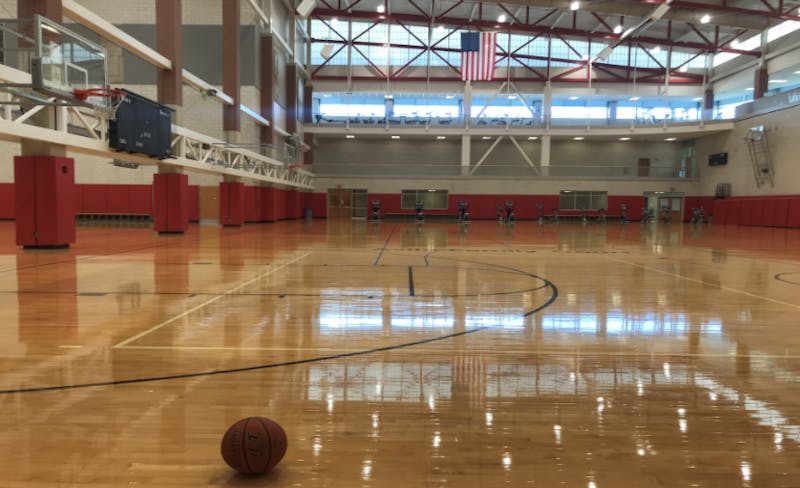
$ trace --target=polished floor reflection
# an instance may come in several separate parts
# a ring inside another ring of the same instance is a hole
[[[319,220],[228,228],[193,226],[185,236],[156,236],[148,228],[79,227],[77,244],[67,251],[22,251],[13,244],[13,221],[0,224],[0,487],[236,486],[381,487],[558,486],[592,488],[631,486],[794,487],[800,475],[800,230],[716,226],[611,224],[470,223],[329,222]],[[221,460],[218,443],[227,426],[243,416],[273,417],[288,431],[289,449],[281,465],[263,480],[235,475]]]

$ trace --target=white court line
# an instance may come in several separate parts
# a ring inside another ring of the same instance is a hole
[[[112,349],[123,348],[128,344],[137,340],[165,326],[207,306],[263,278],[268,275],[276,272],[308,256],[311,252],[306,253],[290,261],[268,270],[247,281],[244,282],[208,300],[177,315],[159,323],[146,330],[112,346]]]
[[[353,348],[302,348],[280,347],[250,347],[228,346],[173,346],[169,345],[163,346],[159,345],[153,346],[132,346],[123,346],[124,349],[157,350],[176,350],[199,351],[271,351],[279,352],[294,351],[306,351],[327,352],[334,353],[345,353],[352,352]]]
[[[678,277],[685,280],[690,281],[704,285],[710,285],[717,286],[716,284],[710,283],[703,280],[688,277],[680,274],[674,273],[627,261],[604,256],[606,259],[652,271],[670,276]],[[719,289],[726,291],[740,294],[767,301],[782,305],[788,306],[793,308],[800,309],[800,305],[787,302],[759,295],[742,290],[720,285]]]

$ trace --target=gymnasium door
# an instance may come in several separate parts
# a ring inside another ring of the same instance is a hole
[[[328,219],[350,219],[352,216],[352,190],[348,189],[337,188],[328,190]]]
[[[668,208],[670,210],[672,222],[682,222],[682,212],[683,194],[668,194],[660,197],[659,198],[658,206],[659,210]]]

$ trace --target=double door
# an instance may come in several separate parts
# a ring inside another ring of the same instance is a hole
[[[328,219],[341,219],[366,218],[367,214],[368,196],[366,190],[358,189],[346,189],[338,187],[328,190]]]

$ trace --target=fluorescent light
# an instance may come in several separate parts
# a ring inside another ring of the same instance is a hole
[[[633,96],[629,98],[629,101],[638,101],[642,98],[638,96]]]
[[[769,80],[770,83],[785,83],[788,81],[785,79],[772,79],[774,80]]]
[[[436,136],[437,140],[445,140],[446,138],[446,136],[437,136],[437,138]]]
[[[585,139],[584,138],[583,136],[575,136],[577,137],[573,137],[573,140],[577,141],[581,141]]]
[[[502,14],[498,16],[497,21],[500,23],[504,23],[506,20],[506,15],[504,14]]]
[[[536,136],[530,136],[526,139],[531,140],[536,140],[539,138]]]
[[[622,141],[628,141],[632,138],[628,137],[620,137],[619,140]]]
[[[377,12],[382,14],[383,13],[385,12],[385,6],[382,4],[381,4],[377,6]]]
[[[702,24],[706,24],[710,22],[711,18],[711,16],[707,13],[701,17],[700,21]]]
[[[348,134],[344,137],[346,137],[346,139],[354,139],[356,135]]]
[[[576,0],[570,3],[570,10],[575,11],[579,9],[580,9],[580,2]]]
[[[670,138],[665,138],[664,141],[671,142],[678,140],[674,137],[668,137]]]
[[[622,25],[618,25],[613,28],[614,35],[615,34],[619,34],[622,32],[623,28],[623,26]]]
[[[488,140],[492,138],[489,136],[484,136],[483,135],[482,140]]]
[[[398,135],[393,135],[392,134],[391,139],[398,139],[401,137]]]
[[[431,192],[435,192],[438,190],[434,189],[429,189],[426,191]]]

